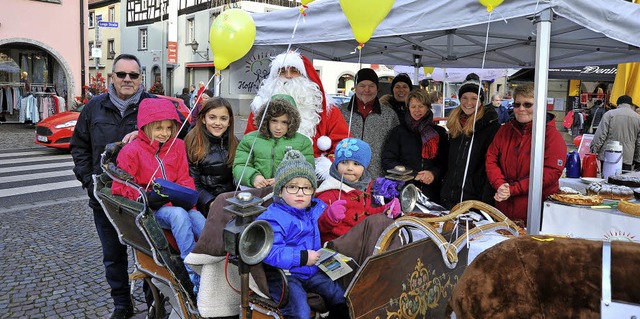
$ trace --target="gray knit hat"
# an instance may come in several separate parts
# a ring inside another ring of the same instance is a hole
[[[284,186],[293,179],[299,177],[305,178],[310,181],[312,188],[317,189],[317,179],[314,167],[308,162],[300,151],[291,149],[286,152],[282,161],[279,165],[276,171],[275,176],[274,194],[279,196]]]

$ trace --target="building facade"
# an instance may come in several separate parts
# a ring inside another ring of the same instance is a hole
[[[0,12],[0,57],[5,68],[0,68],[0,88],[17,88],[21,94],[34,93],[42,94],[46,91],[64,98],[67,105],[74,105],[75,96],[81,96],[85,75],[83,69],[87,62],[87,49],[83,41],[87,11],[87,2],[83,0],[70,1],[52,0],[40,1],[5,1]],[[8,105],[3,105],[2,113],[10,116],[8,121],[17,120],[15,105],[11,113]]]
[[[120,0],[89,0],[87,24],[88,30],[86,39],[88,46],[88,53],[89,61],[87,68],[89,77],[88,82],[89,86],[94,88],[98,87],[103,90],[110,84],[114,58],[121,52],[120,25]]]

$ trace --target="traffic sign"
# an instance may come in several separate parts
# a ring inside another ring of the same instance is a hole
[[[97,23],[99,27],[114,28],[118,28],[118,22],[103,21],[101,21]]]
[[[98,14],[97,16],[96,14],[96,21],[102,21],[102,14]]]

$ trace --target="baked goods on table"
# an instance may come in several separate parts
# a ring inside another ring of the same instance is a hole
[[[617,175],[612,175],[608,177],[608,182],[609,184],[620,185],[631,187],[633,188],[640,187],[640,174],[636,173],[631,173],[627,174]]]
[[[640,216],[640,204],[632,203],[629,202],[625,200],[622,200],[618,203],[617,208],[618,210],[624,213],[637,216]]]
[[[549,198],[562,203],[579,205],[592,206],[600,205],[603,203],[603,199],[601,196],[595,195],[570,194],[562,194],[558,193],[556,194],[552,194]]]
[[[640,199],[640,187],[638,188],[634,188],[633,191],[634,195],[636,199]]]
[[[591,183],[587,188],[587,195],[598,195],[604,198],[609,199],[617,200],[626,199],[633,199],[634,195],[633,191],[630,187],[619,185],[614,185],[602,183]]]
[[[573,188],[566,186],[561,186],[559,189],[559,193],[562,194],[581,194],[579,191]]]

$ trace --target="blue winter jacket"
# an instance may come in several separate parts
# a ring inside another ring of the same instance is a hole
[[[274,267],[289,270],[291,274],[303,280],[308,279],[319,271],[318,267],[314,265],[312,266],[301,265],[301,255],[303,251],[310,250],[319,250],[321,247],[320,234],[317,221],[326,208],[326,204],[317,198],[313,198],[309,207],[304,209],[296,209],[286,204],[280,197],[274,196],[274,202],[256,219],[268,221],[274,230],[274,244],[269,254],[264,260],[265,263]]]

